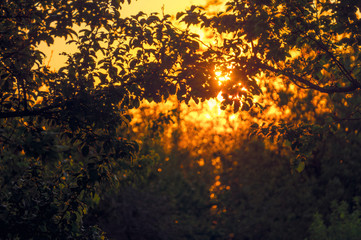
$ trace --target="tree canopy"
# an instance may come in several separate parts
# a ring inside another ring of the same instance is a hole
[[[360,120],[361,56],[360,50],[361,6],[357,1],[261,0],[227,1],[225,11],[212,14],[205,7],[193,6],[173,17],[166,14],[146,14],[142,12],[130,17],[122,17],[121,10],[124,0],[53,0],[15,1],[5,0],[0,3],[0,182],[0,239],[100,239],[104,234],[100,228],[84,220],[90,209],[98,206],[105,193],[110,195],[109,185],[115,189],[124,183],[131,187],[124,191],[129,203],[137,192],[132,190],[136,181],[151,181],[152,166],[161,158],[144,144],[140,151],[136,136],[131,131],[129,110],[138,108],[143,100],[159,103],[174,95],[181,102],[189,103],[192,99],[196,104],[215,97],[222,92],[222,110],[231,106],[234,112],[264,108],[255,98],[265,92],[266,82],[280,76],[286,86],[295,84],[300,91],[307,91],[311,100],[318,94],[327,94],[330,114],[324,120],[323,116],[306,117],[314,106],[306,98],[297,102],[296,117],[306,122],[281,123],[276,128],[272,123],[263,128],[255,125],[258,135],[270,137],[281,136],[297,156],[296,168],[303,170],[306,157],[315,173],[321,167],[322,151],[326,139],[347,139],[350,149],[359,144]],[[191,198],[161,182],[159,187],[150,186],[154,191],[165,192],[175,201],[163,209],[183,209],[177,217],[193,219],[197,216],[187,212],[187,208],[197,211],[194,206],[200,206],[199,215],[208,220],[198,224],[204,231],[199,233],[191,227],[183,237],[209,235],[215,238],[223,235],[208,225],[212,203],[200,182]],[[68,61],[59,70],[52,70],[44,63],[45,55],[38,46],[43,43],[53,47],[55,38],[63,38],[68,44],[76,47],[76,51],[63,53]],[[179,175],[171,176],[165,175],[164,179],[176,179],[184,190],[194,191],[185,174],[180,170]],[[190,26],[198,27],[204,31],[212,32],[215,43],[207,42],[194,32]],[[161,115],[154,125],[159,132],[162,124],[172,122],[172,117]],[[279,104],[287,105],[290,100],[287,96],[298,94],[283,92]],[[216,74],[218,70],[229,75],[230,80],[219,82]],[[234,193],[258,197],[254,192],[236,188]],[[138,194],[149,199],[164,200],[147,193]],[[237,180],[222,176],[226,182],[238,184]],[[217,156],[226,164],[231,158]],[[322,226],[320,216],[313,227]],[[263,153],[273,155],[264,147],[260,147]],[[176,153],[174,159],[181,159],[182,154]],[[231,207],[232,203],[224,201],[224,206]],[[202,180],[209,188],[210,180]],[[143,202],[133,201],[142,208]],[[238,215],[242,206],[233,211]],[[160,222],[169,221],[166,215]],[[349,153],[349,159],[354,160],[354,156]],[[155,232],[155,225],[148,228]],[[166,226],[161,231],[167,234]],[[174,202],[182,203],[179,208]],[[347,200],[354,196],[347,194]]]
[[[280,76],[302,88],[310,89],[329,94],[355,92],[360,89],[360,54],[359,49],[360,29],[360,6],[358,2],[352,1],[305,1],[227,1],[225,12],[220,12],[213,16],[207,15],[207,11],[201,8],[193,7],[186,12],[177,13],[178,18],[189,25],[198,25],[204,28],[212,28],[222,39],[218,45],[209,46],[208,51],[209,55],[222,58],[221,65],[232,66],[233,72],[224,92],[231,96],[237,95],[243,99],[248,99],[247,92],[238,90],[240,84],[248,90],[251,96],[260,93],[255,80],[260,73],[265,73]],[[250,101],[243,106],[251,105]],[[234,102],[236,109],[239,105]]]

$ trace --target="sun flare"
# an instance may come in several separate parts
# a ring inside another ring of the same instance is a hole
[[[228,75],[231,73],[226,73],[226,74],[221,71],[215,71],[215,74],[217,78],[219,86],[220,86],[225,82],[229,80],[230,80],[230,76]]]

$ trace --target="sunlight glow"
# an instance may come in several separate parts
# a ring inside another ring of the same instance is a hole
[[[218,92],[220,93],[217,95],[217,100],[220,101],[220,102],[224,100],[223,95],[222,97],[222,92]]]
[[[230,80],[230,74],[232,73],[232,69],[233,67],[234,66],[231,65],[227,66],[227,69],[230,69],[226,71],[228,72],[223,71],[217,67],[214,69],[216,77],[218,80],[219,87],[220,86],[225,82],[229,80]]]
[[[205,165],[205,162],[203,158],[202,158],[198,160],[198,165],[201,167]]]
[[[218,82],[219,86],[222,85],[223,82],[230,80],[229,74],[232,72],[226,73],[226,74],[221,71],[218,71],[216,70],[215,74],[218,79]]]

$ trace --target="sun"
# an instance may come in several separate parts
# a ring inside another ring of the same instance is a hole
[[[224,73],[220,70],[216,70],[215,73],[216,77],[218,81],[219,86],[220,86],[225,82],[229,80],[230,80],[230,76],[228,75],[231,73],[226,73],[226,74]]]
[[[221,86],[226,82],[230,80],[230,76],[232,72],[232,66],[227,66],[227,71],[222,71],[219,67],[215,67],[214,71],[215,71],[216,80],[218,81],[218,85]],[[220,91],[217,96],[216,98],[218,101],[217,105],[218,104],[224,100],[223,96],[222,95],[222,91]],[[215,104],[215,102],[211,99],[207,101],[211,105]]]
[[[216,80],[218,81],[218,85],[221,86],[225,84],[226,82],[231,80],[232,71],[234,68],[235,67],[231,64],[226,67],[216,67],[214,71],[215,71]],[[238,90],[238,92],[237,94],[233,95],[229,95],[229,98],[234,100],[238,100],[240,101],[244,100],[244,96],[241,95],[243,94],[238,94],[241,93],[248,92],[248,90],[247,88],[243,86],[241,82],[237,82],[239,83],[235,83],[233,87],[237,88]],[[222,95],[222,91],[220,91],[217,96],[217,100],[221,102],[225,100],[223,96]]]

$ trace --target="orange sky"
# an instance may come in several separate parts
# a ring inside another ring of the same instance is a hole
[[[140,10],[148,14],[155,12],[162,12],[162,8],[164,5],[164,13],[174,15],[178,12],[184,10],[192,5],[205,5],[208,0],[136,0],[138,1],[133,0],[131,4],[123,3],[122,9],[123,17],[137,14]],[[43,42],[38,48],[45,53],[46,57],[44,63],[49,65],[51,69],[58,69],[63,66],[67,58],[66,56],[60,55],[60,53],[65,52],[75,52],[75,46],[65,44],[66,40],[57,38],[53,45],[49,47]]]
[[[136,1],[132,1],[131,5],[125,4],[123,6],[123,10],[126,16],[127,15],[132,15],[137,13],[140,11],[142,11],[146,13],[157,12],[161,12],[161,9],[164,4],[164,7],[165,13],[172,14],[174,14],[192,5],[203,5],[208,1],[206,0],[138,0]]]

